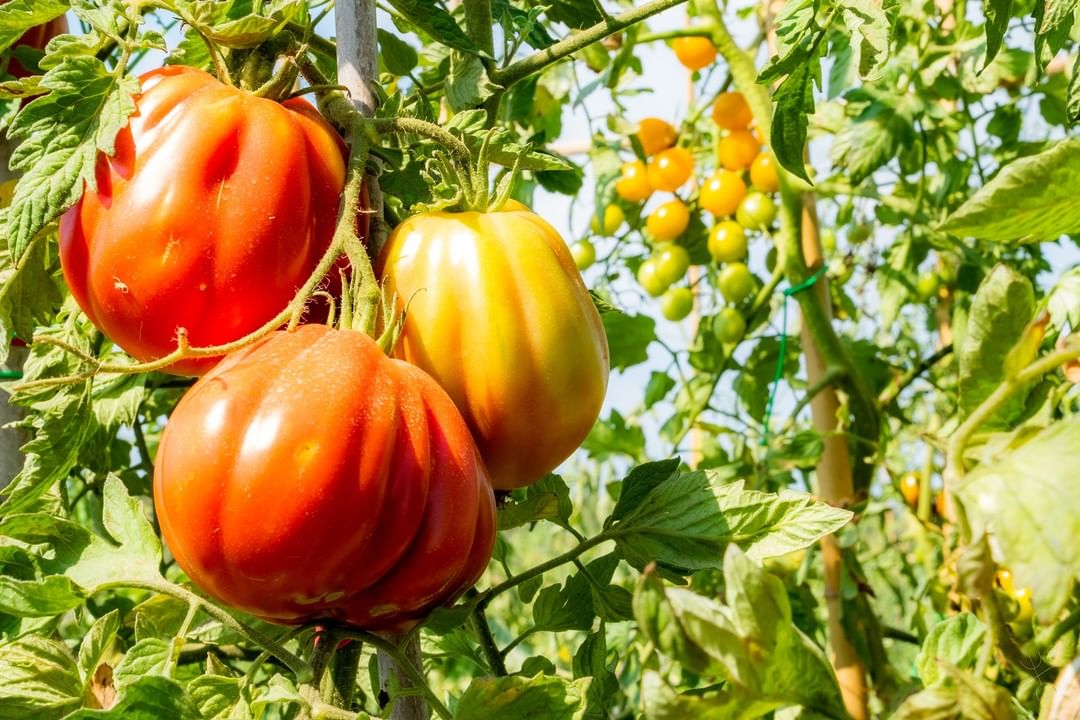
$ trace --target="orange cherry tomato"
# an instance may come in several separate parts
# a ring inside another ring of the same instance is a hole
[[[752,186],[758,190],[767,193],[776,192],[779,188],[779,177],[775,158],[769,151],[763,151],[753,161],[750,167],[750,177]]]
[[[363,333],[304,324],[292,332],[278,332],[224,359],[187,393],[169,418],[155,460],[154,501],[163,536],[180,566],[198,588],[226,604],[271,622],[298,625],[325,618],[369,630],[406,630],[438,606],[453,600],[476,581],[486,567],[496,538],[494,496],[480,456],[461,415],[445,391],[418,367],[386,357],[373,340]]]
[[[690,220],[690,211],[682,201],[675,199],[658,206],[646,219],[646,230],[656,239],[662,241],[671,241],[681,235],[688,227]]]
[[[672,43],[672,47],[680,63],[689,70],[694,71],[702,69],[712,64],[716,59],[718,53],[716,47],[709,38],[698,36],[677,37]]]
[[[648,184],[654,189],[662,191],[673,192],[677,190],[689,180],[693,172],[694,166],[693,156],[689,150],[679,147],[674,147],[659,153],[650,161],[647,167]]]
[[[752,112],[743,95],[738,92],[731,91],[722,93],[717,97],[713,107],[713,119],[719,126],[732,132],[748,129],[753,119]]]
[[[699,199],[700,206],[717,217],[730,216],[736,212],[740,204],[747,193],[747,188],[745,183],[738,173],[726,170],[719,170],[710,177],[701,188]]]
[[[907,473],[901,478],[900,485],[900,490],[901,494],[908,505],[913,508],[917,507],[919,498],[921,481],[919,475],[915,473]]]
[[[641,202],[649,198],[654,190],[648,179],[646,165],[640,161],[633,161],[623,164],[620,177],[616,181],[615,186],[616,194],[622,199],[629,202]]]
[[[720,140],[718,150],[718,157],[721,164],[728,170],[740,172],[750,167],[760,150],[760,145],[750,132],[745,130],[731,132]]]
[[[646,155],[650,156],[674,146],[677,139],[677,131],[671,124],[659,118],[651,117],[642,119],[639,123],[636,135]]]

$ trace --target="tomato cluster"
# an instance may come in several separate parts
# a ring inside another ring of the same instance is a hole
[[[684,139],[672,124],[658,117],[644,118],[637,126],[629,142],[640,154],[624,163],[613,187],[618,200],[595,214],[592,229],[595,235],[615,235],[628,217],[635,219],[630,230],[640,230],[652,251],[636,268],[637,281],[649,296],[659,298],[661,314],[670,321],[681,321],[690,314],[705,285],[700,282],[683,283],[692,264],[690,231],[712,218],[712,225],[707,232],[707,249],[715,265],[707,271],[725,305],[712,321],[715,333],[723,343],[737,342],[745,332],[744,308],[760,285],[746,264],[750,235],[769,232],[778,211],[772,195],[779,190],[779,175],[775,157],[760,143],[749,106],[739,92],[723,92],[712,102],[712,117],[718,132],[712,159],[688,137]],[[717,53],[705,37],[687,37],[673,45],[682,63],[693,71],[712,63]],[[572,248],[579,267],[585,269],[595,261],[596,251],[592,241],[584,238]]]
[[[453,600],[478,579],[492,555],[496,529],[494,491],[528,486],[552,470],[578,447],[599,415],[608,379],[608,347],[600,317],[566,244],[553,228],[519,202],[484,211],[421,213],[396,228],[376,265],[380,284],[409,310],[391,358],[364,332],[320,324],[326,310],[314,304],[295,330],[271,330],[331,251],[345,178],[345,145],[333,127],[304,99],[279,101],[224,84],[201,70],[173,65],[143,74],[135,111],[117,138],[115,154],[97,159],[96,182],[60,223],[61,264],[69,289],[88,317],[108,338],[139,360],[169,362],[166,372],[200,376],[169,418],[155,458],[154,502],[162,533],[178,564],[211,597],[268,621],[300,624],[325,618],[367,629],[404,631],[437,606]],[[348,266],[343,258],[320,289],[334,298]],[[236,346],[222,357],[192,355],[187,347]],[[364,192],[355,228],[364,239],[369,211]],[[604,217],[602,229],[623,222],[615,210]]]

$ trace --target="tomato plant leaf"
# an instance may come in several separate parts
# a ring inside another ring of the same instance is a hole
[[[1034,291],[1029,280],[1006,265],[998,265],[987,277],[980,286],[972,302],[963,341],[956,349],[959,366],[959,404],[964,413],[970,413],[990,395],[1005,378],[1005,360],[1009,352],[1021,338],[1035,311]],[[1004,427],[1023,412],[1026,394],[1019,391],[992,417],[989,427]]]
[[[837,135],[829,155],[837,165],[845,168],[850,175],[852,183],[857,184],[869,176],[876,170],[894,158],[900,147],[913,142],[913,129],[909,118],[894,104],[874,100],[864,107],[856,117],[849,119]]]
[[[789,73],[773,94],[775,106],[770,139],[771,145],[779,163],[791,173],[809,182],[804,160],[804,149],[807,137],[808,116],[815,111],[814,86],[821,83],[820,55],[825,46],[821,41],[823,33],[815,37],[808,37],[802,45],[792,50],[786,58],[762,71],[758,82],[768,82],[784,72]]]
[[[539,674],[531,678],[519,676],[474,679],[466,690],[458,704],[454,720],[487,720],[491,718],[519,718],[534,717],[549,720],[581,720],[585,707],[585,697],[592,678],[581,678],[570,682],[557,676]]]
[[[926,686],[931,686],[942,682],[947,676],[940,665],[943,661],[962,669],[972,668],[985,646],[986,638],[986,628],[972,613],[964,613],[946,619],[933,627],[927,635],[920,650],[917,662],[920,677]]]
[[[188,684],[187,690],[203,718],[210,720],[223,720],[230,717],[251,717],[250,712],[241,694],[240,681],[236,678],[208,674],[196,678]]]
[[[1068,38],[1075,18],[1075,14],[1080,5],[1079,0],[1036,0],[1034,14],[1036,22],[1035,29],[1035,53],[1040,71],[1045,70],[1046,66],[1061,49]]]
[[[24,172],[6,214],[8,246],[16,265],[20,265],[33,237],[75,203],[87,187],[96,188],[95,169],[98,152],[113,154],[115,147],[115,138],[135,108],[132,96],[140,89],[136,78],[124,76],[119,77],[95,56],[75,56],[50,69],[40,82],[52,92],[31,102],[16,118],[9,131],[10,138],[22,141],[11,157],[11,168]]]
[[[880,69],[888,58],[890,43],[890,24],[881,5],[870,0],[842,0],[838,3],[845,27],[853,35],[852,42],[857,39],[861,42],[860,55],[860,73],[864,79],[873,80],[877,78]]]
[[[69,578],[62,576],[50,576],[39,581],[19,580],[5,576],[0,576],[0,612],[21,617],[49,617],[58,615],[82,605],[86,596]]]
[[[628,424],[625,418],[613,408],[607,420],[599,419],[583,443],[582,448],[595,459],[602,460],[616,454],[622,454],[638,461],[644,456],[645,444],[644,433],[640,426]]]
[[[677,458],[636,466],[623,481],[619,497],[615,507],[605,524],[605,528],[622,519],[641,504],[655,488],[664,482],[671,480],[678,471],[681,461]]]
[[[251,710],[258,717],[262,717],[265,709],[278,705],[287,704],[294,704],[305,708],[308,704],[303,700],[292,681],[282,675],[278,674],[271,677],[265,691],[251,702]]]
[[[122,691],[124,687],[133,683],[142,677],[159,674],[164,667],[171,651],[170,642],[157,638],[147,638],[137,642],[128,650],[123,659],[115,669],[114,674],[114,679],[118,688]]]
[[[816,501],[809,495],[787,491],[775,494],[745,489],[742,481],[722,482],[714,471],[696,471],[676,475],[655,485],[641,502],[604,532],[614,539],[627,561],[639,569],[655,561],[671,567],[693,571],[718,566],[724,548],[731,543],[740,544],[756,560],[783,555],[811,545],[823,536],[842,528],[852,517],[851,512]]]
[[[55,259],[48,260],[47,243],[37,242],[32,244],[21,266],[17,269],[6,249],[0,249],[0,329],[0,358],[6,358],[11,339],[15,336],[30,340],[37,325],[46,324],[55,314],[63,300],[62,285]]]
[[[983,0],[983,9],[986,19],[985,27],[986,43],[986,52],[984,64],[984,68],[993,61],[1001,47],[1012,13],[1013,0]]]
[[[1074,469],[1080,460],[1080,417],[1074,416],[1047,427],[1019,447],[970,472],[957,487],[956,492],[963,504],[975,536],[987,533],[1000,562],[1012,572],[1017,587],[1031,587],[1033,604],[1043,622],[1050,622],[1062,609],[1071,595],[1075,582],[1080,579],[1080,556],[1075,539],[1080,531],[1080,488],[1075,481]]]
[[[385,65],[388,72],[398,76],[407,76],[415,69],[419,61],[417,51],[411,45],[394,34],[379,28],[378,33],[378,40],[381,52],[380,57]]]
[[[1046,301],[1046,309],[1050,316],[1051,323],[1057,328],[1070,327],[1075,330],[1080,328],[1080,266],[1064,273],[1047,296]]]
[[[202,720],[203,717],[195,704],[179,684],[167,678],[158,676],[147,676],[135,680],[124,689],[116,705],[108,710],[81,710],[66,716],[65,720],[160,720],[165,717],[174,720]]]
[[[75,662],[64,643],[36,635],[28,635],[0,645],[0,718],[7,720],[46,720],[63,716],[81,703],[82,685]]]
[[[0,6],[0,51],[8,50],[26,31],[35,26],[44,24],[64,14],[69,8],[71,3],[67,0],[11,0]]]
[[[80,644],[78,655],[78,666],[80,673],[84,680],[84,685],[88,684],[93,677],[98,666],[103,656],[116,636],[120,626],[120,614],[118,610],[112,610],[96,620]]]
[[[609,345],[611,369],[622,370],[646,361],[648,357],[647,347],[656,339],[656,320],[646,315],[634,315],[626,313],[606,313],[601,318],[606,332]]]
[[[1066,118],[1067,122],[1071,125],[1075,125],[1080,122],[1080,57],[1079,57],[1074,65],[1072,75],[1070,79],[1067,91]]]
[[[1009,242],[1033,242],[1056,239],[1063,234],[1080,231],[1080,207],[1071,191],[1080,176],[1080,138],[1068,138],[1058,142],[1043,152],[1011,162],[948,217],[939,229],[954,235],[966,235],[985,240]]]
[[[388,0],[389,4],[411,22],[440,43],[458,51],[475,55],[480,53],[478,49],[446,9],[443,2],[427,0]]]

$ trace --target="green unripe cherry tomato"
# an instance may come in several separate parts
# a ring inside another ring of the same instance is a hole
[[[937,273],[933,271],[926,271],[919,275],[916,282],[916,293],[918,298],[924,302],[928,301],[936,296],[940,285],[940,281]]]
[[[841,257],[837,257],[829,262],[829,274],[833,281],[839,286],[845,285],[850,279],[854,271],[854,263],[848,261],[848,259]]]
[[[601,226],[600,220],[596,213],[591,216],[590,227],[594,234],[608,236],[614,235],[626,218],[623,211],[618,205],[611,204],[604,209],[603,216],[603,225]]]
[[[738,342],[746,332],[746,323],[741,313],[734,308],[726,307],[721,310],[714,320],[713,327],[716,338],[723,344],[730,344]]]
[[[835,252],[837,245],[837,240],[835,231],[831,228],[825,228],[820,230],[820,235],[819,235],[822,247],[826,254]]]
[[[670,283],[662,279],[657,272],[657,261],[651,258],[644,261],[639,268],[637,274],[637,280],[644,290],[652,297],[658,297],[666,291]]]
[[[587,238],[574,243],[571,247],[571,252],[574,259],[575,263],[579,270],[583,271],[592,265],[596,259],[596,251],[594,245]]]
[[[720,272],[718,278],[718,285],[721,293],[727,302],[736,305],[743,303],[753,294],[755,287],[755,279],[747,266],[743,262],[728,263]]]
[[[708,249],[713,259],[719,263],[742,261],[747,255],[747,238],[742,226],[732,221],[723,221],[714,226],[711,230],[708,239]]]
[[[656,269],[657,275],[661,280],[670,285],[682,279],[690,266],[690,259],[688,251],[684,247],[672,244],[667,244],[655,255]]]
[[[776,218],[777,210],[775,203],[770,196],[759,192],[752,192],[745,197],[740,204],[736,213],[736,218],[739,224],[745,228],[760,230],[768,229]]]
[[[871,226],[867,223],[860,223],[850,227],[847,232],[847,239],[850,245],[857,245],[863,243],[870,237],[872,230]]]
[[[664,317],[670,321],[677,322],[686,318],[690,313],[693,307],[693,295],[691,289],[684,287],[670,289],[665,293],[661,299],[661,311]]]

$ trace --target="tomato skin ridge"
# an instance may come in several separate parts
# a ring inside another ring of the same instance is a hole
[[[404,630],[475,583],[486,567],[495,543],[495,503],[488,475],[460,413],[435,381],[413,365],[386,357],[372,339],[360,332],[304,324],[293,332],[278,332],[227,358],[193,386],[177,407],[162,437],[155,469],[154,496],[163,535],[177,562],[199,588],[222,603],[275,623],[295,624],[329,619],[367,630]]]

